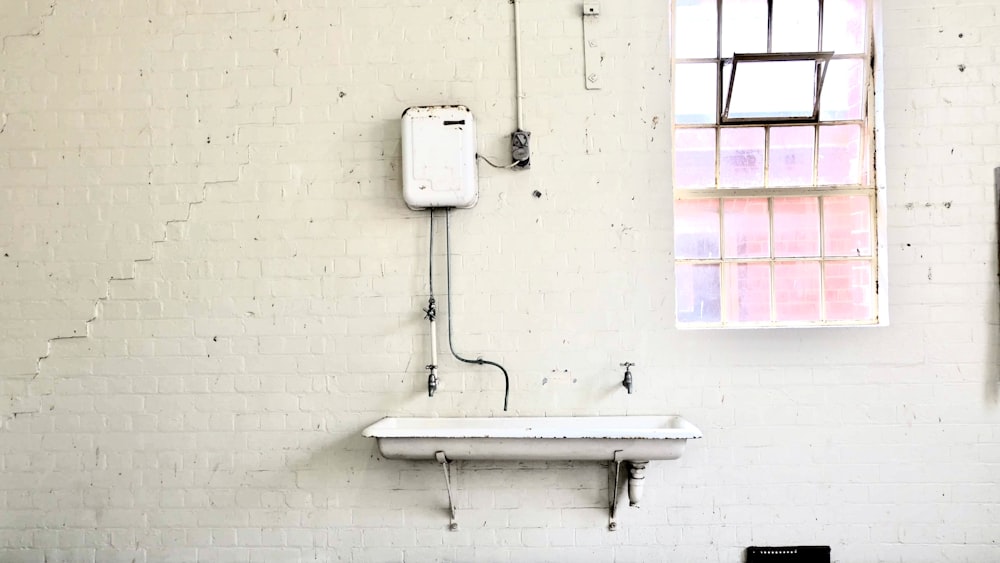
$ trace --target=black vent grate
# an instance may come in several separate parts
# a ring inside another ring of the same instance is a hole
[[[748,547],[746,551],[746,563],[831,563],[831,548],[827,546],[784,546],[782,547]]]

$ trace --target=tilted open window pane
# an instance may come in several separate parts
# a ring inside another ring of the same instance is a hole
[[[749,122],[754,123],[767,123],[791,121],[815,121],[818,117],[818,102],[822,91],[827,65],[833,53],[807,53],[735,54],[731,67],[731,73],[720,119],[721,123]]]

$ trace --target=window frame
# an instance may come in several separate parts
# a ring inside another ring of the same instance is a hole
[[[821,327],[858,327],[885,326],[889,324],[888,291],[887,210],[884,153],[884,79],[882,69],[882,0],[866,0],[864,53],[831,54],[822,71],[824,75],[831,61],[843,59],[860,59],[865,77],[865,103],[860,120],[848,120],[852,125],[861,122],[860,162],[862,178],[861,185],[819,185],[792,187],[727,188],[720,185],[721,130],[739,127],[764,127],[768,135],[773,125],[815,125],[818,137],[820,125],[839,125],[845,121],[819,121],[819,110],[822,82],[817,83],[816,120],[794,118],[731,120],[724,122],[723,113],[733,86],[732,76],[728,85],[729,93],[725,93],[724,73],[727,62],[731,64],[731,72],[736,73],[734,59],[748,55],[735,53],[726,58],[722,53],[723,29],[722,0],[716,0],[717,36],[716,57],[676,57],[677,47],[676,18],[678,1],[671,2],[671,77],[675,76],[677,63],[715,63],[717,67],[717,94],[715,123],[677,123],[677,114],[671,110],[672,132],[681,129],[711,129],[715,131],[715,188],[676,188],[677,153],[672,140],[671,157],[674,202],[684,199],[718,199],[720,258],[702,261],[695,259],[675,259],[675,275],[679,264],[719,264],[720,318],[718,322],[682,322],[678,295],[675,290],[675,327],[683,329],[719,329]],[[773,197],[816,197],[821,209],[818,226],[822,242],[824,229],[823,195],[864,195],[874,199],[871,209],[872,256],[863,258],[871,263],[873,319],[841,321],[823,319],[812,321],[774,321],[775,296],[774,265],[783,261],[817,261],[821,264],[820,291],[821,317],[826,297],[822,269],[827,261],[838,261],[842,257],[825,255],[821,249],[819,257],[776,258],[773,243]],[[723,206],[728,198],[766,198],[768,206],[770,256],[762,259],[727,259],[724,252],[725,238]],[[762,323],[727,320],[727,264],[755,262],[771,263],[770,319]],[[749,55],[750,60],[785,57],[789,53],[757,53]],[[771,0],[769,0],[767,45],[771,48]],[[671,80],[671,101],[676,102],[676,80]],[[822,9],[820,13],[818,46],[822,44]],[[817,51],[793,54],[798,56],[828,53]],[[770,138],[764,144],[765,156],[769,152]],[[813,173],[816,180],[817,163],[814,159]],[[819,151],[818,141],[813,150]]]

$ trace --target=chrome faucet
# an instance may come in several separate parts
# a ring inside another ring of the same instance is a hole
[[[437,366],[433,365],[428,365],[425,367],[431,371],[428,377],[428,396],[433,397],[437,389],[438,385],[438,378],[436,374]]]
[[[627,389],[628,394],[633,394],[633,378],[630,368],[636,364],[630,362],[626,362],[619,365],[625,368],[624,378],[621,385]]]

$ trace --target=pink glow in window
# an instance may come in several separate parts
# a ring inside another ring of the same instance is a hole
[[[863,106],[866,96],[863,72],[863,61],[859,59],[830,60],[827,71],[820,103],[820,119],[824,121],[835,120],[850,120],[863,118]]]
[[[715,166],[716,132],[714,128],[702,129],[676,129],[674,142],[675,164],[675,187],[681,189],[710,188],[715,186]]]
[[[861,126],[857,125],[840,125],[836,126],[820,126],[819,138],[818,185],[855,185],[860,184],[860,167]]]
[[[774,198],[773,202],[774,226],[774,253],[776,257],[788,258],[799,257],[815,257],[820,255],[819,210],[819,200],[815,197],[789,197],[787,198]]]
[[[698,199],[696,200],[678,200],[674,202],[675,216],[675,257],[682,259],[703,259],[720,258],[720,240],[719,199]]]
[[[848,320],[871,319],[874,314],[874,304],[872,282],[872,270],[870,262],[848,261],[833,261],[825,264],[825,292],[827,315],[828,320]]]
[[[865,0],[825,0],[824,7],[823,36],[823,50],[833,51],[839,54],[858,53],[865,52],[864,38],[866,33],[867,12]]]
[[[769,185],[776,187],[800,187],[813,185],[813,164],[816,129],[812,126],[796,126],[794,127],[772,127],[770,131],[769,178]]]
[[[770,256],[769,243],[769,226],[768,203],[766,198],[739,198],[724,200],[723,221],[724,219],[725,253],[726,258],[758,258]]]
[[[726,265],[727,303],[727,319],[732,322],[762,322],[770,320],[770,265],[766,263],[731,263]]]
[[[676,275],[677,318],[680,323],[704,323],[719,322],[721,318],[720,265],[686,264],[678,264],[675,271]]]
[[[872,201],[866,196],[829,196],[823,198],[824,214],[824,235],[825,255],[830,256],[849,256],[866,257],[872,255],[872,226],[870,206]]]
[[[720,130],[720,187],[763,187],[764,173],[764,128],[728,128]]]
[[[820,285],[820,262],[788,262],[776,263],[774,267],[775,303],[776,317],[778,321],[810,321],[819,320],[821,312]]]

